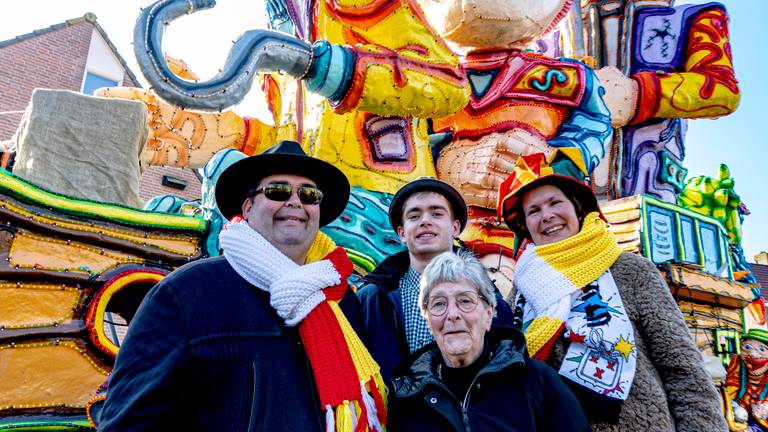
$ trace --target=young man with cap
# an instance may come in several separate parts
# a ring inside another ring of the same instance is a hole
[[[434,257],[453,248],[453,243],[467,223],[467,207],[461,195],[452,187],[446,183],[433,178],[421,178],[408,183],[395,194],[390,205],[389,214],[390,223],[408,249],[387,258],[375,269],[362,279],[358,293],[363,313],[363,325],[368,338],[368,346],[373,357],[379,363],[384,380],[389,383],[394,367],[409,355],[433,340],[418,304],[420,274]],[[497,290],[497,316],[493,323],[511,325],[511,311]]]
[[[343,429],[379,430],[386,421],[383,399],[383,383],[375,365],[344,313],[359,315],[359,305],[346,280],[353,268],[344,251],[317,230],[335,219],[345,208],[349,194],[349,183],[341,171],[328,163],[307,156],[297,142],[283,141],[265,152],[236,162],[223,172],[216,186],[216,199],[222,214],[231,222],[220,236],[224,256],[197,261],[174,271],[150,291],[137,312],[116,361],[106,401],[98,416],[100,430],[120,431],[141,430],[290,430],[313,431]]]

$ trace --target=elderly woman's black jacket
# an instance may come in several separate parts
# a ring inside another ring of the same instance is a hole
[[[415,353],[395,369],[389,395],[389,431],[591,431],[590,427],[576,399],[554,370],[542,362],[527,357],[524,338],[517,329],[497,327],[487,334],[490,358],[487,364],[479,371],[466,395],[453,395],[438,377],[438,367],[443,361],[436,343],[431,343]]]

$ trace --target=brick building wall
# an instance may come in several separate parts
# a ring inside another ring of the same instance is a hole
[[[190,201],[201,199],[201,184],[194,172],[190,169],[185,169],[169,167],[149,167],[142,175],[140,180],[139,191],[140,198],[145,202],[156,196],[163,195],[175,195]],[[187,187],[183,190],[176,189],[162,185],[162,179],[163,175],[168,175],[179,178],[187,182]]]
[[[18,128],[22,115],[28,104],[34,88],[48,88],[81,91],[91,39],[95,29],[99,31],[114,51],[115,49],[102,29],[96,23],[96,17],[90,13],[77,18],[20,36],[0,43],[0,113],[18,111],[18,113],[0,114],[0,141],[10,139]],[[201,184],[194,172],[190,170],[174,168],[152,167],[145,171],[140,180],[140,198],[145,201],[159,195],[176,195],[191,201],[201,199]],[[170,175],[186,181],[187,185],[183,191],[162,185],[162,175]],[[126,68],[122,85],[129,87],[141,87]]]
[[[126,71],[123,78],[123,82],[122,86],[129,87],[141,87],[138,82],[134,81],[128,73]]]
[[[0,48],[0,112],[15,111],[23,111],[29,102],[33,89],[40,87],[80,91],[83,79],[90,41],[94,26],[90,23],[84,20],[78,23],[16,42]],[[8,139],[13,135],[18,127],[22,114],[0,114],[0,140]]]

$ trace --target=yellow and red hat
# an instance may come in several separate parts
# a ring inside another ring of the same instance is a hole
[[[566,195],[572,194],[583,207],[585,214],[595,211],[599,212],[597,200],[590,186],[587,185],[588,173],[581,153],[578,148],[558,148],[548,156],[543,153],[537,153],[519,157],[516,161],[513,172],[500,186],[497,210],[498,215],[513,231],[518,232],[520,225],[524,226],[524,221],[518,220],[520,209],[518,203],[524,192],[534,186],[539,186],[545,184],[553,184],[561,188]]]

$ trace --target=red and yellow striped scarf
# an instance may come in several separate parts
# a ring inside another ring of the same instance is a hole
[[[298,329],[313,371],[322,409],[326,410],[327,430],[341,432],[382,430],[386,423],[385,387],[378,365],[371,356],[339,307],[339,302],[349,288],[346,280],[352,272],[353,267],[344,250],[320,232],[308,252],[307,263],[328,259],[340,274],[342,282],[323,290],[327,300],[314,308],[299,324]]]

